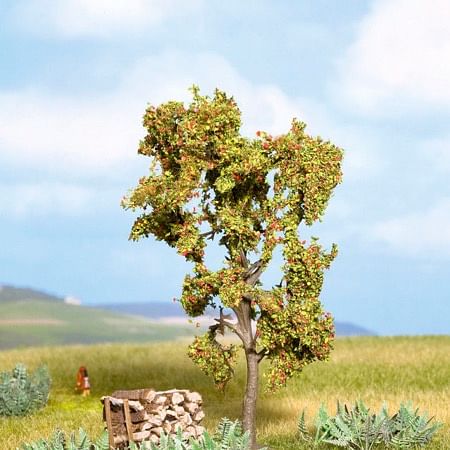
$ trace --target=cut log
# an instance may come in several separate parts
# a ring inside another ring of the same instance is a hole
[[[131,400],[129,401],[128,402],[129,406],[131,410],[136,411],[143,411],[144,409],[144,407],[139,401]],[[125,398],[124,401],[126,400]]]
[[[137,425],[140,427],[140,431],[153,430],[154,428],[153,424],[152,424],[148,422],[145,422],[142,424]]]
[[[185,425],[191,425],[193,422],[191,415],[187,413],[184,414],[179,416],[179,422]]]
[[[199,408],[199,404],[194,402],[187,402],[183,404],[184,408],[184,409],[191,414],[194,414]]]
[[[168,409],[164,412],[166,413],[166,418],[169,420],[178,419],[178,415],[174,410]]]
[[[178,405],[184,402],[184,397],[181,393],[177,392],[174,392],[172,395],[171,399],[172,405]]]
[[[158,416],[150,416],[147,422],[151,424],[152,426],[157,427],[161,426],[164,419],[160,419],[162,418]]]
[[[198,410],[193,416],[194,421],[199,422],[206,416],[202,410]]]
[[[142,399],[146,400],[148,402],[152,402],[156,395],[156,391],[149,389],[144,389],[143,391]]]
[[[192,402],[200,404],[202,404],[202,398],[199,393],[195,392],[187,392],[185,395],[187,402]]]
[[[147,431],[137,432],[139,433],[134,433],[132,437],[135,442],[141,442],[146,439],[150,437],[151,433],[150,430],[145,430]]]
[[[183,406],[178,405],[174,405],[173,408],[173,409],[176,413],[178,416],[183,415],[185,414],[185,410]]]
[[[168,400],[166,396],[162,395],[158,395],[154,397],[153,403],[154,403],[158,405],[165,405],[167,401]]]
[[[150,419],[151,415],[149,414],[144,410],[140,411],[130,411],[130,415],[132,423],[137,423],[146,421]],[[117,411],[113,411],[112,416],[112,423],[123,423],[125,419],[125,417],[123,413],[123,411],[119,410]]]
[[[152,433],[156,434],[159,438],[163,432],[164,431],[162,427],[156,427],[151,429]]]

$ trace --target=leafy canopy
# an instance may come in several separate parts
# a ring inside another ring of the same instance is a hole
[[[217,89],[212,97],[200,95],[198,87],[193,86],[193,101],[188,105],[174,101],[147,108],[143,122],[148,134],[140,143],[138,152],[151,158],[150,175],[140,178],[138,186],[123,200],[124,208],[143,211],[132,226],[130,239],[135,240],[152,235],[173,247],[193,265],[193,273],[185,278],[181,299],[184,308],[191,317],[199,316],[219,298],[224,307],[233,309],[237,315],[243,302],[250,305],[252,318],[257,321],[256,334],[245,345],[255,345],[259,354],[272,362],[268,381],[271,388],[284,385],[287,379],[307,364],[327,357],[334,331],[332,317],[323,312],[319,299],[323,278],[323,270],[328,267],[338,251],[334,245],[329,253],[325,252],[314,237],[309,244],[299,238],[298,227],[303,220],[308,226],[321,218],[333,189],[341,180],[342,150],[331,143],[306,134],[304,122],[293,120],[290,131],[276,137],[261,131],[254,140],[240,135],[241,114],[233,98]],[[231,376],[235,350],[218,343],[215,338],[217,327],[202,337],[198,337],[188,353],[208,373],[214,376],[217,385],[224,385]],[[270,290],[264,290],[258,278],[270,263],[274,249],[281,245],[284,259],[282,283]],[[216,271],[210,270],[205,263],[206,240],[216,238],[226,251],[224,267]]]

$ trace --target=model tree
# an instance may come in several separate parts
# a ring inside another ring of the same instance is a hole
[[[337,252],[335,244],[327,254],[314,237],[307,242],[299,234],[300,223],[310,225],[321,218],[334,187],[341,181],[342,150],[331,143],[305,133],[305,124],[294,119],[287,134],[274,136],[259,130],[253,140],[240,135],[241,114],[233,98],[217,89],[212,97],[200,95],[198,88],[192,87],[193,99],[189,105],[173,101],[147,109],[143,121],[147,134],[140,144],[138,153],[151,158],[149,175],[141,178],[137,187],[123,199],[123,208],[142,211],[131,229],[130,239],[135,240],[152,235],[173,247],[193,265],[193,272],[185,277],[180,303],[191,317],[201,316],[208,306],[219,307],[220,315],[204,336],[197,337],[189,349],[189,356],[207,374],[212,376],[219,387],[224,387],[233,375],[236,347],[222,344],[215,338],[226,330],[235,333],[242,342],[247,364],[247,383],[243,403],[243,427],[250,432],[255,447],[255,426],[258,385],[258,365],[266,357],[270,362],[270,369],[266,375],[269,389],[277,389],[309,363],[328,358],[334,334],[333,318],[323,311],[319,298],[323,280],[323,270],[329,267]],[[260,281],[261,274],[266,270],[277,246],[281,246],[284,259],[282,282],[271,289],[265,289]],[[208,239],[215,240],[224,248],[224,266],[219,270],[212,270],[204,263]]]

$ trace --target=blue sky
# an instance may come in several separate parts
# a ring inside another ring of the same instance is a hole
[[[142,134],[141,119],[147,103],[157,104],[170,99],[188,100],[187,87],[196,82],[206,94],[218,87],[233,95],[243,111],[244,133],[251,136],[258,128],[280,134],[288,129],[292,116],[306,121],[310,132],[326,138],[345,149],[344,182],[336,191],[321,224],[301,231],[305,236],[318,235],[324,244],[339,243],[340,254],[327,274],[322,300],[338,320],[354,322],[383,334],[449,333],[450,329],[450,86],[450,4],[445,0],[434,0],[432,9],[426,0],[267,1],[145,0],[0,0],[0,279],[2,283],[40,288],[62,295],[74,295],[86,303],[167,300],[179,295],[182,280],[189,267],[173,250],[151,239],[132,244],[127,239],[134,215],[119,208],[120,199],[148,169],[148,161],[135,153]],[[278,257],[265,277],[265,283],[278,282]],[[210,260],[220,258],[215,249]]]

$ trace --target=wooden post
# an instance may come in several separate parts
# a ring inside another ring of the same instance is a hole
[[[123,406],[124,410],[125,422],[128,438],[129,443],[130,445],[132,441],[133,443],[133,433],[131,419],[129,405],[129,400],[127,399],[123,399]]]
[[[107,396],[104,401],[105,415],[108,433],[109,445],[110,449],[115,449],[114,437],[113,432],[112,422],[111,415],[111,407],[109,398]]]

